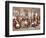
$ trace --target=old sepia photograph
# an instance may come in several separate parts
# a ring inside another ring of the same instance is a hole
[[[40,30],[40,8],[35,8],[23,7],[13,7],[13,31],[19,31],[32,30]]]

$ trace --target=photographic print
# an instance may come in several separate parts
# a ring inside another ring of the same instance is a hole
[[[5,33],[6,31],[5,35],[6,37],[17,36],[21,36],[34,35],[41,35],[45,34],[45,11],[44,13],[45,9],[45,4],[43,3],[38,3],[24,2],[18,2],[14,1],[16,2],[12,1],[6,1],[5,5],[6,11],[5,9],[6,13],[6,18],[5,16],[6,20],[5,24],[6,22],[5,27]]]
[[[40,30],[40,8],[35,8],[23,7],[13,7],[13,31],[18,31],[31,30]]]

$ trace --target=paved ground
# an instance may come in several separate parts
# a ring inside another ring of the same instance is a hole
[[[40,30],[40,25],[35,27],[23,28],[17,29],[13,28],[13,31],[21,31],[32,30]]]

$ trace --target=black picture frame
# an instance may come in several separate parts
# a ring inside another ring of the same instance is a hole
[[[13,1],[5,1],[5,36],[8,37],[14,37],[18,36],[16,37],[21,36],[27,36],[38,35],[44,35],[45,33],[45,3],[41,3],[33,2],[25,2]],[[43,5],[43,16],[44,14],[43,19],[43,26],[44,24],[43,29],[43,33],[33,34],[28,34],[16,35],[9,35],[9,4],[12,3],[16,3],[27,4],[32,4]]]

